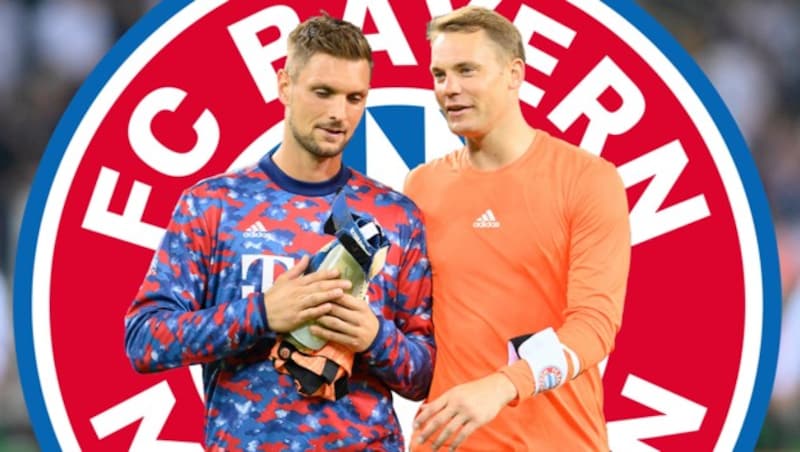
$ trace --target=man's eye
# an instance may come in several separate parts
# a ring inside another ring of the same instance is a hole
[[[326,90],[316,90],[314,91],[317,96],[321,98],[326,98],[330,96],[330,92]]]

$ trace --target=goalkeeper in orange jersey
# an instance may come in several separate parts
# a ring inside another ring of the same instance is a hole
[[[626,192],[615,167],[606,160],[530,126],[522,115],[518,92],[525,78],[524,48],[518,30],[505,18],[485,8],[465,7],[434,19],[428,28],[435,95],[451,130],[465,139],[465,147],[414,169],[407,177],[405,191],[420,208],[426,218],[429,256],[433,272],[433,325],[438,351],[430,394],[416,417],[412,448],[446,447],[472,451],[505,450],[608,450],[601,375],[598,365],[614,348],[615,337],[620,328],[630,260],[630,230]]]

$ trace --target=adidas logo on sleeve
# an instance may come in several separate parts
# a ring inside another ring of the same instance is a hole
[[[491,209],[487,209],[484,213],[473,222],[473,228],[500,228],[500,222],[496,218],[494,214]]]

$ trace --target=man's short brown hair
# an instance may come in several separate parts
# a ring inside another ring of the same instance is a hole
[[[311,17],[297,26],[290,34],[288,38],[288,51],[286,69],[290,76],[295,78],[312,56],[318,53],[322,53],[335,57],[355,61],[365,59],[369,64],[371,70],[373,66],[372,53],[371,48],[361,29],[349,22],[334,18],[323,11],[322,15]]]
[[[525,62],[525,53],[520,33],[513,23],[503,16],[487,8],[475,6],[465,6],[443,15],[436,17],[428,24],[427,37],[429,41],[433,41],[437,35],[447,32],[455,32],[470,33],[484,30],[489,38],[499,47],[502,53],[509,55],[511,59],[518,58]]]

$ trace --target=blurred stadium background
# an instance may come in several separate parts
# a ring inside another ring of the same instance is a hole
[[[784,307],[779,363],[768,416],[759,441],[759,450],[800,450],[800,260],[800,0],[646,0],[636,2],[657,19],[699,63],[733,114],[757,163],[771,206],[779,244]],[[0,0],[0,452],[21,452],[38,450],[27,416],[16,368],[11,327],[11,287],[17,235],[30,183],[52,131],[74,93],[91,70],[118,38],[156,2],[152,0]]]

